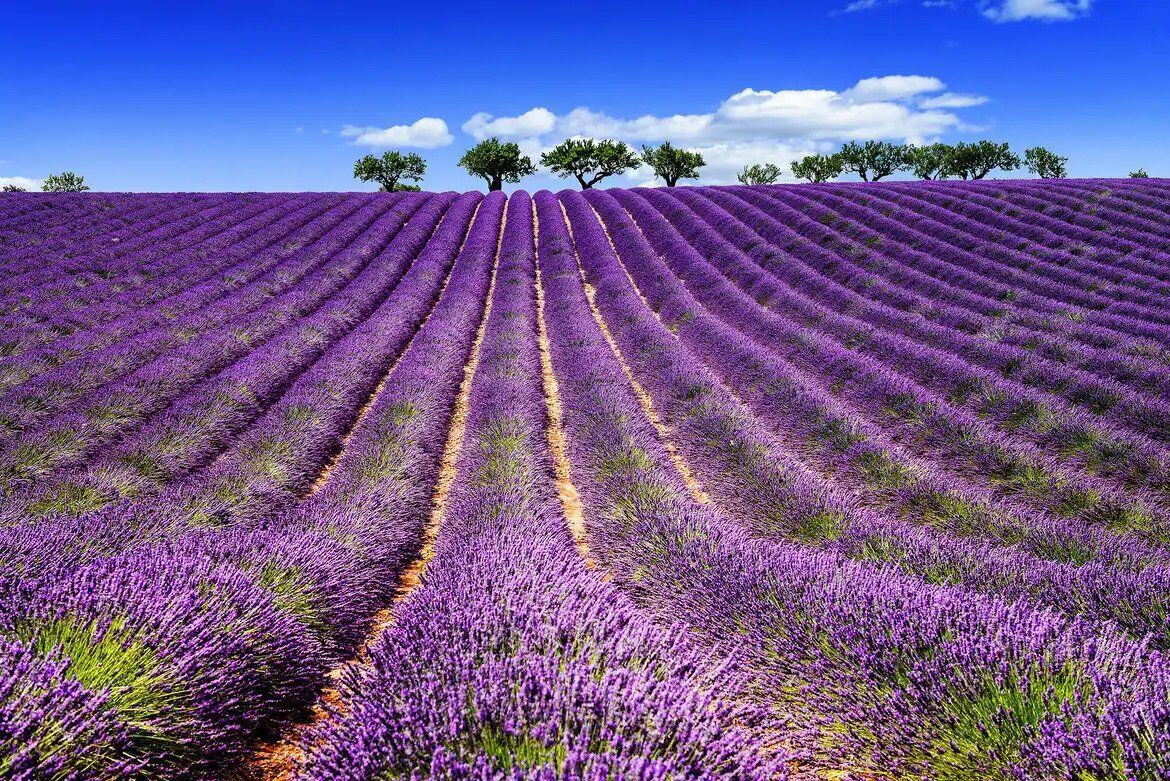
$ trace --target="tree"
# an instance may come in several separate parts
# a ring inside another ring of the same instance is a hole
[[[701,154],[674,147],[667,141],[656,148],[644,144],[642,158],[653,170],[656,176],[663,179],[668,187],[674,187],[679,179],[695,179],[699,177],[698,169],[706,165],[705,161]]]
[[[84,184],[84,178],[70,171],[66,171],[59,174],[51,174],[43,181],[42,190],[46,192],[78,192],[87,191],[91,188]]]
[[[952,146],[942,143],[935,143],[927,146],[909,146],[906,150],[906,161],[908,168],[916,176],[924,180],[934,180],[945,179],[948,174],[947,167],[949,156],[952,151]]]
[[[518,144],[514,142],[502,143],[494,137],[481,142],[467,151],[458,162],[459,166],[465,168],[470,175],[481,177],[487,181],[489,191],[501,191],[504,182],[518,183],[521,178],[536,173],[536,167],[528,156],[521,154]]]
[[[583,189],[589,189],[606,177],[640,167],[641,161],[638,155],[623,142],[610,140],[597,141],[590,139],[568,139],[541,156],[541,164],[548,167],[561,178],[575,177]]]
[[[381,191],[388,192],[419,190],[419,186],[404,184],[402,180],[421,181],[425,174],[427,165],[425,160],[416,153],[403,154],[394,150],[385,152],[380,158],[368,154],[354,163],[354,177],[362,181],[379,183]]]
[[[797,178],[805,179],[810,182],[823,182],[838,176],[844,171],[843,159],[837,154],[828,155],[818,154],[812,154],[790,164],[792,172]]]
[[[737,180],[743,185],[766,185],[775,184],[781,176],[783,170],[778,166],[771,163],[747,165],[737,176]]]
[[[1137,170],[1133,171],[1128,174],[1129,178],[1149,178],[1148,173],[1142,168],[1138,168]]]
[[[839,153],[845,171],[857,173],[863,181],[877,181],[906,167],[907,163],[906,147],[882,141],[867,141],[862,144],[851,142],[843,146]]]
[[[960,142],[951,147],[947,157],[945,170],[947,174],[957,176],[963,179],[981,180],[994,169],[1011,170],[1019,167],[1020,163],[1018,156],[1011,152],[1008,143],[999,144],[986,140],[971,143]]]
[[[0,188],[0,192],[12,193],[17,192],[28,192],[25,189],[17,185],[11,184],[7,184]]]
[[[1033,147],[1025,150],[1024,162],[1028,170],[1042,179],[1062,179],[1067,177],[1066,163],[1068,158],[1060,156],[1043,147]]]

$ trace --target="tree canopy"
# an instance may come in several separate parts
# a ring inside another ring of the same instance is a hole
[[[898,171],[904,169],[907,165],[906,147],[882,141],[871,141],[862,143],[850,142],[843,146],[839,153],[844,171],[857,173],[863,181],[877,181]]]
[[[1011,170],[1018,168],[1021,162],[1018,156],[1011,152],[1008,143],[997,143],[986,140],[981,140],[973,143],[960,142],[951,146],[947,153],[946,173],[964,179],[981,180],[994,169]]]
[[[66,172],[50,174],[44,181],[41,189],[46,192],[78,192],[87,191],[91,188],[84,184],[84,177],[70,171],[64,171]]]
[[[747,165],[737,176],[737,180],[743,185],[764,185],[775,184],[781,176],[783,169],[772,163],[757,164]]]
[[[844,171],[844,163],[839,154],[826,155],[822,154],[813,154],[805,157],[798,161],[794,161],[791,165],[792,172],[797,178],[804,179],[810,182],[825,182],[838,176]]]
[[[925,180],[939,180],[947,178],[949,158],[951,146],[943,143],[936,143],[926,146],[908,146],[905,151],[906,166],[919,178]]]
[[[373,155],[367,155],[354,162],[354,177],[362,181],[379,183],[381,191],[390,192],[420,189],[415,185],[404,184],[403,180],[420,182],[425,174],[427,165],[425,160],[416,153],[403,154],[394,150],[385,152],[380,158]]]
[[[1062,179],[1067,177],[1066,165],[1068,158],[1059,155],[1043,147],[1036,146],[1025,150],[1024,163],[1028,171],[1043,179]]]
[[[611,140],[568,139],[541,156],[541,164],[548,167],[561,178],[575,177],[583,189],[589,189],[606,177],[640,167],[642,161],[637,153],[623,142]]]
[[[27,190],[17,185],[11,184],[7,184],[0,188],[0,192],[5,192],[9,193],[18,192],[27,192]]]
[[[1128,174],[1129,178],[1149,178],[1148,174],[1143,168],[1139,168]]]
[[[643,145],[642,159],[653,169],[656,176],[664,180],[668,187],[675,187],[679,179],[697,179],[699,175],[698,170],[707,164],[701,154],[674,147],[667,141],[656,147]]]
[[[481,177],[487,182],[489,191],[497,191],[502,190],[503,183],[518,183],[523,177],[536,173],[536,168],[530,157],[521,154],[518,144],[514,142],[502,143],[496,136],[481,142],[465,152],[457,164],[466,169],[470,175]]]

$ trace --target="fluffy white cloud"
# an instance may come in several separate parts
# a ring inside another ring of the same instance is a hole
[[[1050,21],[1066,21],[1082,17],[1090,12],[1093,0],[995,0],[991,2],[985,1],[982,6],[982,12],[985,17],[997,22],[1006,22],[1036,19]]]
[[[537,107],[518,116],[494,118],[486,112],[476,113],[461,126],[464,132],[479,140],[494,136],[531,138],[550,132],[556,125],[556,116],[549,109]]]
[[[375,147],[388,147],[397,146],[429,149],[447,146],[454,140],[445,121],[438,118],[424,117],[409,125],[397,125],[386,128],[366,127],[347,125],[342,128],[340,133],[343,137],[352,138],[355,145]]]
[[[920,143],[952,130],[969,127],[951,109],[961,109],[986,102],[981,96],[944,92],[946,85],[935,77],[916,75],[892,75],[863,79],[847,89],[761,90],[748,88],[728,97],[713,111],[705,113],[617,117],[581,106],[561,115],[539,106],[512,118],[479,112],[462,125],[463,130],[476,139],[496,136],[517,141],[525,153],[537,159],[540,153],[567,137],[615,138],[633,144],[667,140],[705,154],[710,164],[703,171],[703,182],[731,182],[744,164],[769,161],[782,165],[811,151],[826,150],[845,140],[881,138]],[[633,172],[631,179],[645,183],[645,173]]]
[[[42,185],[42,180],[28,177],[17,176],[15,177],[0,177],[0,188],[11,185],[16,186],[29,191],[39,191]]]
[[[854,102],[867,103],[904,99],[925,93],[936,92],[945,88],[945,84],[938,78],[915,75],[894,75],[890,76],[861,79],[853,88],[844,91],[843,96]]]

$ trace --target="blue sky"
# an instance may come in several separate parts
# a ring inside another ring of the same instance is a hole
[[[710,164],[703,181],[726,182],[745,161],[770,160],[781,163],[807,151],[832,148],[849,136],[905,140],[995,138],[1020,148],[1041,143],[1067,155],[1073,176],[1117,176],[1143,165],[1152,175],[1170,176],[1170,2],[1163,0],[864,0],[698,3],[645,0],[639,3],[311,3],[286,0],[278,3],[10,3],[0,25],[0,182],[72,168],[100,190],[372,190],[350,178],[354,158],[392,146],[419,151],[430,161],[426,189],[473,189],[482,185],[454,165],[463,150],[488,133],[513,138],[534,153],[569,135],[615,136],[637,144],[664,138],[704,151]],[[559,180],[538,175],[524,187],[559,186]],[[641,184],[645,174],[606,183]]]

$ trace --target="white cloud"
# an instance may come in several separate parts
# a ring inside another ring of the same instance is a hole
[[[978,95],[947,92],[942,94],[921,99],[916,103],[920,108],[929,109],[959,109],[982,105],[988,102],[988,97]]]
[[[898,0],[852,0],[842,11],[847,13],[866,10],[870,10],[883,5],[887,5]]]
[[[10,185],[13,185],[29,191],[39,191],[42,185],[42,180],[28,177],[17,176],[13,177],[0,177],[0,188]]]
[[[861,79],[856,85],[842,94],[853,102],[864,103],[905,99],[919,94],[936,92],[945,88],[945,84],[938,78],[915,75],[893,75],[889,76]]]
[[[982,4],[982,12],[985,17],[997,22],[1005,22],[1026,20],[1065,21],[1072,20],[1086,15],[1090,12],[1093,0],[995,0],[991,2],[985,0]]]
[[[771,161],[781,165],[812,151],[829,149],[849,139],[888,139],[917,143],[934,139],[947,132],[971,127],[951,111],[985,103],[981,96],[944,92],[946,85],[938,78],[916,75],[895,75],[863,79],[848,89],[761,90],[748,88],[728,97],[708,113],[617,117],[581,106],[561,115],[541,106],[514,117],[498,117],[483,111],[474,115],[461,127],[476,140],[494,135],[519,142],[523,151],[537,159],[540,153],[567,137],[613,138],[635,144],[667,140],[705,154],[710,164],[704,171],[703,182],[733,182],[735,173],[747,163]],[[645,173],[633,172],[632,179],[646,181]]]
[[[492,136],[514,137],[535,137],[551,131],[555,127],[556,117],[549,109],[537,107],[515,117],[507,117],[493,118],[491,114],[480,112],[474,115],[461,126],[463,131],[478,140],[482,140]]]
[[[444,120],[431,117],[424,117],[409,125],[397,125],[386,128],[362,127],[347,125],[342,128],[340,133],[343,137],[352,138],[355,145],[375,147],[388,147],[397,146],[430,149],[448,145],[454,140]]]

